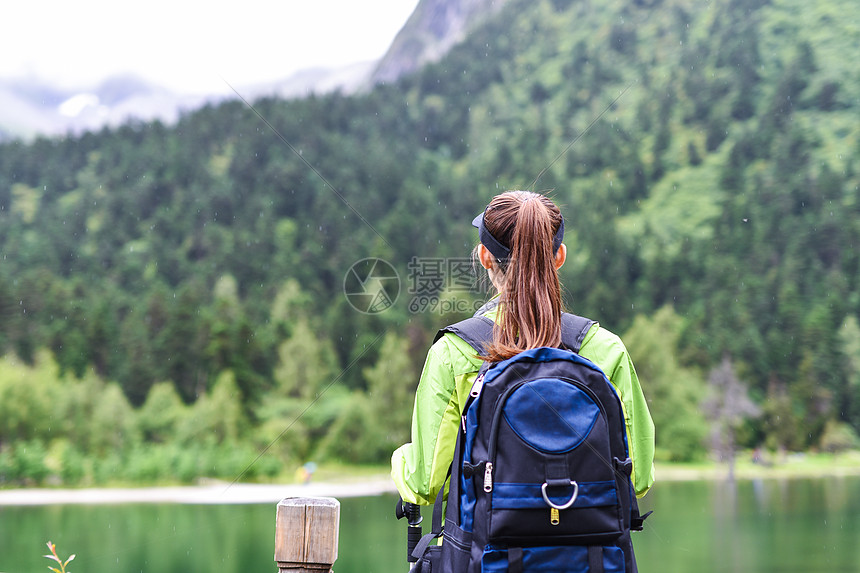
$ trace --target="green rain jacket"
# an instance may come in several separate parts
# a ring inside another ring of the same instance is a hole
[[[411,434],[411,441],[393,452],[391,475],[403,500],[412,503],[428,505],[432,503],[446,479],[449,466],[452,462],[462,411],[474,380],[482,362],[467,343],[452,333],[446,333],[429,350],[417,390],[413,412]],[[619,393],[624,411],[630,456],[633,463],[632,483],[637,495],[641,498],[654,482],[653,460],[655,444],[654,426],[632,362],[623,343],[619,337],[596,324],[589,329],[579,353],[598,365],[607,375]],[[495,319],[493,310],[487,315]]]

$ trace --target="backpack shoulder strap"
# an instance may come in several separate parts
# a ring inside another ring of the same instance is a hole
[[[596,321],[572,314],[568,313],[563,313],[561,323],[561,331],[562,344],[568,349],[578,354],[583,341],[588,331]]]
[[[465,341],[479,354],[484,352],[485,345],[492,340],[494,322],[485,316],[477,315],[440,329],[434,339],[434,344],[447,332],[453,333]],[[562,313],[561,331],[562,344],[568,349],[576,353],[580,350],[583,341],[588,331],[596,321],[568,313]]]
[[[492,334],[494,325],[493,321],[485,316],[473,316],[457,323],[450,325],[439,330],[434,339],[434,343],[437,341],[447,332],[453,333],[465,341],[479,354],[484,352],[484,346],[492,340]]]

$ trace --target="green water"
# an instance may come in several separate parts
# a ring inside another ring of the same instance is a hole
[[[720,572],[860,572],[860,478],[823,478],[817,479],[746,481],[733,485],[709,482],[659,483],[643,502],[643,511],[654,509],[645,532],[634,535],[640,572]],[[68,568],[74,573],[184,573],[203,570],[224,573],[273,572],[275,505],[162,505],[0,507],[0,573],[46,572],[45,541],[55,542],[62,557],[74,552],[78,555]],[[386,573],[404,571],[405,525],[393,518],[394,497],[342,499],[339,556],[336,573]]]

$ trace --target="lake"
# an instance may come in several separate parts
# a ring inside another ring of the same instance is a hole
[[[641,572],[744,572],[860,572],[860,477],[830,477],[826,478],[742,481],[733,484],[706,481],[660,482],[642,502],[642,512],[654,509],[644,532],[633,535]],[[56,543],[61,557],[78,554],[68,568],[74,573],[186,573],[190,571],[216,571],[220,573],[276,572],[273,560],[275,505],[216,505],[130,504],[122,505],[71,505],[44,507],[0,507],[0,573],[44,572],[50,563],[43,557],[48,539]],[[405,523],[393,519],[394,496],[341,499],[340,557],[334,569],[338,573],[389,573],[405,571]]]

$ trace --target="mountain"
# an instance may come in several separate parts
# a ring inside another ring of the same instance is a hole
[[[83,90],[58,89],[44,82],[30,79],[0,80],[0,141],[21,137],[29,139],[37,135],[60,135],[99,129],[104,126],[117,126],[126,121],[160,121],[171,125],[182,114],[206,104],[220,102],[233,96],[209,95],[180,95],[131,75],[108,77],[99,84]],[[405,74],[414,72],[427,63],[437,61],[453,46],[465,38],[469,30],[499,10],[506,0],[422,0],[380,61],[360,62],[337,68],[317,68],[301,70],[279,81],[266,84],[235,86],[247,100],[268,96],[292,98],[338,91],[348,94],[367,89],[380,82],[391,82]]]
[[[114,127],[129,121],[145,122],[157,120],[169,124],[174,124],[180,115],[205,105],[231,99],[233,95],[181,95],[132,75],[118,75],[107,78],[97,85],[84,90],[59,89],[40,81],[26,80],[0,80],[0,141],[21,137],[29,139],[37,135],[50,136],[80,133],[100,129],[105,126]],[[302,70],[278,82],[237,87],[241,95],[249,100],[272,95],[287,98],[301,97],[338,90],[348,94],[366,86],[375,62],[361,62],[334,69],[323,68]]]
[[[367,88],[369,79],[372,71],[376,65],[375,61],[359,62],[333,69],[325,68],[312,68],[298,71],[285,80],[266,86],[249,87],[254,97],[273,95],[284,98],[305,97],[312,94],[324,94],[336,91],[348,94]]]
[[[116,126],[129,120],[174,123],[181,113],[222,98],[199,96],[181,96],[132,75],[120,75],[107,78],[99,84],[84,90],[59,89],[40,81],[26,80],[0,80],[0,129],[6,138],[21,137],[28,139],[36,135],[53,136],[99,129],[105,126]]]
[[[471,29],[494,14],[504,5],[506,0],[421,0],[407,22],[395,38],[390,48],[377,65],[371,77],[371,83],[392,82],[404,75],[416,71],[426,64],[440,60],[454,45],[463,40]]]
[[[30,136],[36,133],[53,133],[57,121],[56,114],[56,109],[69,95],[39,84],[35,84],[31,82],[16,82],[0,81],[0,141],[17,136]]]

